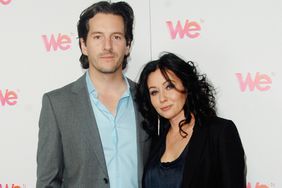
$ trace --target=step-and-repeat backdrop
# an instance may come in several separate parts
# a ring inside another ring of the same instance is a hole
[[[206,74],[216,88],[219,115],[233,120],[238,128],[247,156],[247,188],[282,188],[282,83],[282,0],[239,0],[235,1],[223,0],[206,1],[174,0],[128,0],[135,12],[135,36],[130,60],[126,75],[136,81],[144,63],[159,56],[160,52],[167,51],[173,52],[188,60],[196,62],[200,71]],[[65,85],[78,78],[84,72],[80,67],[79,59],[80,53],[77,36],[76,25],[81,11],[95,1],[87,0],[82,1],[54,0],[43,1],[33,0],[0,0],[0,153],[0,188],[35,188],[36,174],[36,155],[38,136],[38,121],[43,93]]]

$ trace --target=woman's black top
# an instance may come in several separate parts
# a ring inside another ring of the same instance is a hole
[[[189,144],[187,144],[180,156],[175,160],[171,162],[164,162],[166,163],[161,162],[161,158],[165,150],[165,142],[161,146],[158,153],[154,156],[153,157],[146,169],[144,173],[143,182],[143,188],[180,188],[182,183],[182,179],[184,167],[185,160],[188,150],[188,148]]]

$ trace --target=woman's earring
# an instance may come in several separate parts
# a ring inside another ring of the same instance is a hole
[[[158,115],[158,126],[157,124],[158,128],[157,126],[158,130],[158,137],[160,134],[160,117]]]

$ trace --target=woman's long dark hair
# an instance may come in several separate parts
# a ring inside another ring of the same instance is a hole
[[[199,74],[194,63],[190,61],[186,62],[182,59],[172,53],[165,53],[157,60],[152,61],[146,64],[144,68],[141,73],[137,87],[136,100],[139,106],[139,110],[145,119],[142,123],[144,129],[152,136],[158,136],[157,124],[158,114],[152,105],[150,98],[147,82],[149,75],[153,72],[159,69],[168,82],[170,81],[166,71],[171,71],[181,80],[187,94],[187,98],[184,105],[184,109],[185,119],[179,123],[180,133],[184,138],[187,134],[181,127],[186,123],[190,123],[191,119],[191,114],[193,114],[198,125],[201,125],[201,120],[212,117],[216,116],[216,107],[215,99],[214,95],[215,91],[211,84],[209,84],[205,74]],[[169,127],[168,120],[160,116],[161,127],[163,131]]]

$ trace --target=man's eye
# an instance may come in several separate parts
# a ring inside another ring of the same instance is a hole
[[[121,40],[121,36],[116,35],[115,37],[114,35],[114,39],[117,40]]]
[[[101,36],[100,35],[96,35],[92,38],[97,39],[101,39]]]

